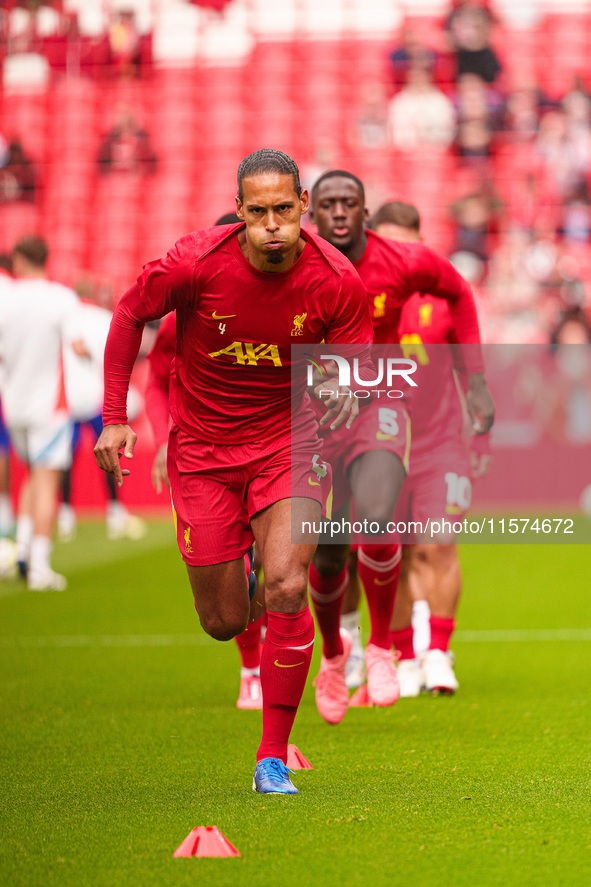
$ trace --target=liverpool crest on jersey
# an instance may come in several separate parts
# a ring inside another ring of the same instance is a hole
[[[307,312],[299,315],[295,315],[293,321],[294,325],[291,331],[291,336],[298,336],[303,335],[303,326],[305,321],[307,317]]]

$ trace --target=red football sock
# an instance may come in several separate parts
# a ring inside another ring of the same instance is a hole
[[[340,635],[340,620],[343,598],[349,582],[348,570],[346,564],[338,574],[331,576],[322,576],[316,569],[313,564],[310,564],[309,575],[310,594],[313,604],[316,617],[323,641],[323,653],[326,659],[330,659],[343,653],[343,647]]]
[[[257,761],[267,757],[276,757],[286,763],[289,737],[306,681],[312,656],[314,636],[314,621],[310,610],[308,606],[296,614],[267,613],[267,630],[261,658],[261,686],[263,701],[263,735],[257,754]]]
[[[413,640],[414,633],[412,625],[401,629],[391,631],[390,635],[392,647],[399,653],[399,660],[415,659]]]
[[[368,643],[386,649],[391,649],[390,626],[400,571],[401,545],[361,545],[358,551],[358,570],[360,579],[363,585],[368,605],[371,631]]]
[[[429,649],[437,649],[446,652],[448,651],[452,634],[455,629],[455,621],[453,617],[439,617],[432,614],[429,619],[431,634]]]
[[[242,667],[248,669],[257,669],[260,665],[260,645],[261,628],[263,624],[263,617],[261,616],[256,621],[250,622],[245,630],[234,638],[240,654]]]

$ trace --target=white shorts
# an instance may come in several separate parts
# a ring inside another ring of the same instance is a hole
[[[43,426],[9,426],[10,439],[19,456],[32,467],[60,470],[65,470],[70,466],[72,459],[72,439],[73,425],[72,421],[59,416]]]

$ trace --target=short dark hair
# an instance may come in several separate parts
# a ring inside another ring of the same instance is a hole
[[[388,223],[420,232],[420,226],[421,222],[419,212],[414,205],[400,201],[391,201],[382,205],[371,218],[369,224],[370,229],[375,231],[380,224]]]
[[[8,254],[4,253],[0,253],[0,269],[10,274],[12,273],[12,263],[11,258]]]
[[[315,196],[320,185],[324,180],[335,177],[342,177],[350,179],[356,184],[360,191],[364,203],[365,201],[365,189],[361,180],[351,172],[337,169],[335,170],[330,170],[322,174],[316,181],[312,187],[311,196],[313,201]]]
[[[229,212],[219,217],[214,224],[217,226],[235,224],[241,221],[235,212]]]
[[[19,255],[24,258],[32,265],[39,268],[44,268],[47,262],[49,251],[46,241],[40,237],[34,236],[29,236],[23,238],[17,242],[12,251],[12,256]]]
[[[299,170],[294,160],[286,154],[278,150],[264,148],[250,154],[242,160],[238,168],[237,179],[239,200],[243,201],[243,191],[242,186],[243,180],[260,174],[273,172],[285,175],[291,175],[293,179],[294,189],[299,198],[302,191],[299,174]]]

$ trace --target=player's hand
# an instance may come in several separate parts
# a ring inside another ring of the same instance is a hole
[[[489,471],[492,460],[492,456],[487,453],[478,453],[473,450],[470,452],[471,474],[471,478],[476,479],[485,476]]]
[[[472,429],[474,434],[479,435],[484,434],[489,431],[493,424],[495,411],[494,403],[486,382],[482,373],[469,374],[469,382],[466,403],[469,415],[472,422]]]
[[[127,424],[113,424],[105,426],[95,446],[94,451],[98,466],[103,470],[113,475],[119,487],[123,485],[123,477],[130,475],[130,469],[121,468],[119,461],[122,455],[127,459],[132,459],[137,436]]]
[[[167,472],[167,452],[168,444],[164,443],[158,449],[154,459],[151,475],[154,488],[157,494],[161,493],[163,484],[170,489],[170,484]]]
[[[335,430],[345,422],[347,429],[351,427],[359,412],[358,400],[347,386],[339,386],[337,379],[332,379],[319,384],[314,390],[315,395],[326,407],[327,411],[320,421],[320,426],[330,425],[330,430]],[[331,394],[327,394],[330,390]]]

